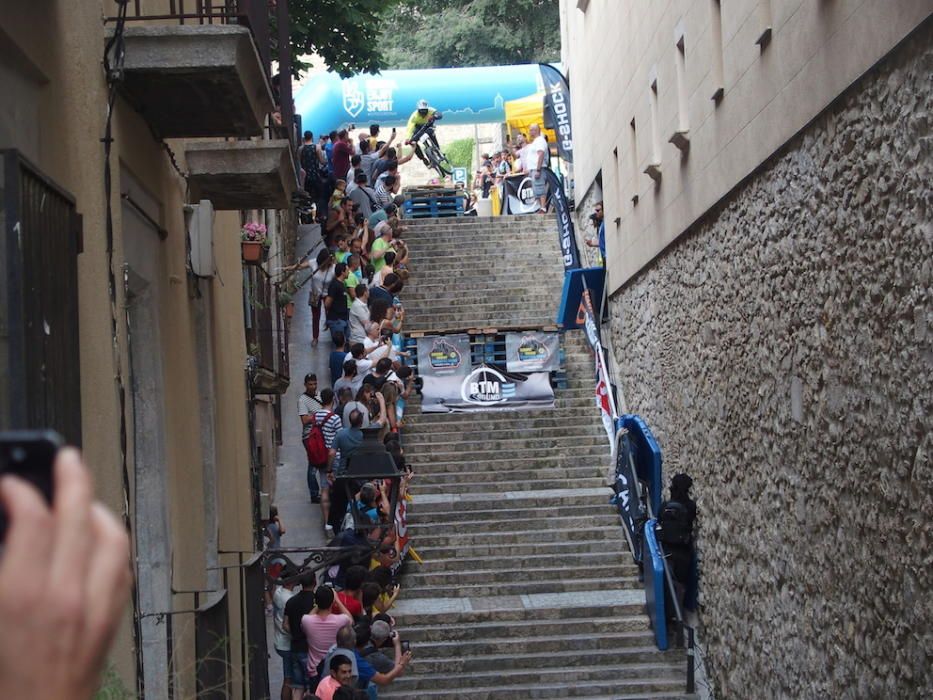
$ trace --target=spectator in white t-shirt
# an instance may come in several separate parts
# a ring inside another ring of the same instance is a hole
[[[534,196],[538,199],[541,213],[546,213],[546,203],[548,183],[544,170],[547,166],[548,156],[548,145],[538,124],[532,124],[529,129],[533,141],[528,148],[529,173],[531,173]]]
[[[362,283],[355,287],[355,298],[351,306],[349,313],[349,335],[351,343],[365,342],[366,334],[366,326],[370,320],[370,311],[367,304],[368,300],[368,284]]]

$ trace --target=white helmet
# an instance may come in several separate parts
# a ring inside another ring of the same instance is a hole
[[[417,105],[417,109],[420,110],[424,110],[429,109],[429,105],[427,100],[423,99],[422,99],[418,101]]]

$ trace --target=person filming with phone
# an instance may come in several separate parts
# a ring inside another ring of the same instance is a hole
[[[0,434],[0,501],[2,505],[0,569],[0,681],[0,698],[42,698],[46,700],[85,700],[93,697],[99,688],[100,675],[131,589],[130,547],[126,528],[110,510],[95,500],[91,476],[76,448],[59,448],[60,440],[54,433],[26,431]]]

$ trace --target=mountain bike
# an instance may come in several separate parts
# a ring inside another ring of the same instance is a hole
[[[452,165],[441,150],[435,135],[435,130],[433,122],[429,122],[418,130],[413,136],[412,141],[415,145],[416,150],[420,149],[424,155],[428,162],[428,166],[436,170],[442,179],[446,176],[452,174]]]

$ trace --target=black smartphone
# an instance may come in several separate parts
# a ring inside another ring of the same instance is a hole
[[[409,652],[411,648],[410,642],[406,641],[402,641],[400,644],[400,649],[403,654]]]
[[[11,474],[17,476],[34,485],[43,495],[47,502],[51,504],[53,495],[53,466],[55,457],[63,442],[62,438],[56,432],[48,430],[0,431],[0,474]],[[6,510],[0,505],[0,542],[4,541],[7,525]]]

